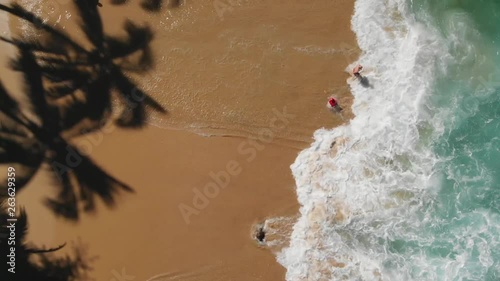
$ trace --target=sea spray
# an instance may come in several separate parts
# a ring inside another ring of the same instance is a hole
[[[497,280],[499,275],[498,231],[500,200],[497,160],[478,161],[469,143],[451,144],[449,138],[476,140],[474,146],[486,144],[486,150],[481,146],[481,157],[493,152],[498,156],[498,100],[493,83],[485,84],[484,74],[494,71],[491,62],[492,48],[486,44],[467,44],[468,40],[482,41],[479,31],[473,24],[474,18],[452,3],[443,6],[442,18],[437,19],[425,10],[437,1],[390,1],[357,0],[352,25],[363,53],[359,61],[366,67],[364,83],[351,82],[354,99],[353,110],[356,116],[348,125],[330,130],[320,129],[315,134],[315,142],[299,155],[292,167],[296,181],[301,216],[294,228],[290,245],[277,258],[287,269],[287,280]],[[465,126],[478,131],[480,140],[458,129],[480,113],[484,113],[476,127]],[[473,207],[457,205],[456,200],[465,204],[474,203]],[[476,165],[464,165],[468,160]],[[496,38],[494,32],[487,38]]]

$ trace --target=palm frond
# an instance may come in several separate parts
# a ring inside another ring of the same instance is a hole
[[[13,99],[9,93],[6,90],[0,81],[0,111],[6,116],[12,120],[16,122],[21,126],[30,127],[33,123],[25,117],[21,112],[17,101]]]
[[[19,110],[18,104],[8,93],[3,84],[3,83],[0,82],[0,111],[7,113],[10,112],[15,112]]]
[[[76,221],[79,217],[77,196],[71,182],[69,170],[66,166],[66,163],[64,158],[65,154],[58,157],[63,159],[55,159],[52,163],[48,163],[51,165],[54,184],[60,188],[60,189],[55,199],[47,198],[45,201],[45,205],[50,209],[57,215],[70,220]]]
[[[92,65],[92,63],[87,61],[82,60],[78,61],[72,61],[65,57],[55,57],[43,56],[39,56],[37,57],[42,66],[46,64],[50,64],[62,66],[69,66],[73,67],[82,66],[88,66]]]
[[[52,82],[54,83],[58,83],[66,81],[86,81],[90,79],[91,75],[89,72],[81,70],[74,66],[70,64],[66,64],[62,65],[58,64],[47,64],[40,67],[41,74]]]
[[[60,55],[64,55],[65,53],[64,51],[60,49],[55,46],[45,46],[39,42],[37,41],[27,39],[25,40],[15,39],[17,38],[10,39],[3,36],[0,36],[0,40],[8,43],[18,47],[19,48],[28,49],[29,51],[36,52],[42,52],[47,54]]]
[[[146,121],[146,116],[144,106],[146,105],[152,107],[153,109],[162,113],[166,113],[166,110],[159,104],[151,98],[120,72],[116,71],[114,75],[115,86],[119,93],[125,104],[125,108],[121,117],[117,121],[117,126],[135,128],[144,126]]]
[[[152,109],[161,113],[167,113],[167,110],[161,105],[141,90],[131,81],[120,72],[116,70],[113,74],[113,80],[115,81],[115,85],[118,90],[123,97],[135,103],[143,103],[148,106],[152,108]]]
[[[57,100],[58,99],[65,98],[73,93],[82,87],[83,87],[84,83],[79,83],[76,81],[71,81],[71,83],[70,84],[64,83],[54,83],[48,86],[47,85],[46,94],[49,99]]]
[[[32,53],[28,50],[23,48],[19,48],[20,56],[15,60],[11,60],[11,67],[16,70],[21,71],[24,77],[25,93],[31,104],[33,110],[39,118],[42,125],[46,123],[50,117],[47,102],[45,98],[45,90],[42,83],[41,75],[41,71]]]
[[[150,69],[153,65],[154,61],[153,60],[153,55],[152,50],[149,46],[145,48],[144,48],[141,56],[139,60],[138,66],[143,69],[145,70]]]
[[[15,163],[25,165],[31,167],[38,167],[42,161],[42,157],[40,157],[41,150],[36,141],[32,138],[21,137],[16,135],[0,132],[0,164],[13,164]]]
[[[106,36],[105,39],[111,58],[122,58],[132,54],[138,51],[146,49],[149,45],[153,38],[153,32],[149,26],[140,27],[136,25],[132,22],[127,20],[124,25],[124,28],[127,33],[127,37],[123,38],[117,38],[109,36]]]
[[[95,47],[100,50],[104,49],[103,43],[104,43],[103,27],[101,18],[97,9],[97,1],[81,0],[73,0],[77,8],[78,13],[82,21],[80,25],[86,36]]]
[[[80,187],[80,193],[85,203],[85,207],[86,211],[91,211],[95,208],[94,197],[97,195],[107,206],[113,206],[115,202],[115,195],[121,190],[129,192],[133,192],[133,189],[127,185],[108,174],[87,157],[83,156],[81,164],[76,168],[73,171]]]
[[[145,125],[146,115],[145,109],[143,104],[136,104],[129,107],[127,107],[122,111],[120,116],[116,121],[116,125],[117,125],[124,128],[141,128]]]
[[[15,243],[16,247],[16,274],[9,274],[12,276],[7,280],[18,281],[34,280],[41,281],[58,281],[81,280],[88,280],[84,277],[91,269],[89,262],[93,262],[88,257],[80,244],[78,248],[75,246],[71,255],[66,255],[62,257],[54,257],[51,253],[60,250],[65,244],[52,248],[47,249],[30,246],[27,241],[28,221],[28,217],[24,208],[20,208],[20,213],[17,215]],[[0,219],[2,222],[0,226],[0,237],[5,237],[9,235],[10,229],[7,228],[8,225],[7,218],[12,218],[6,213],[7,208],[4,205],[6,201],[0,202]],[[4,253],[9,253],[11,245],[3,240],[0,244],[0,251]],[[37,262],[30,259],[34,256],[38,257]]]
[[[62,83],[54,84],[49,87],[47,92],[49,97],[55,102],[54,105],[58,109],[60,118],[59,118],[61,130],[66,130],[72,128],[84,120],[100,122],[109,117],[112,110],[111,96],[110,92],[111,86],[111,80],[106,76],[102,76],[91,80],[82,79],[71,81],[71,83]],[[73,95],[76,91],[82,91],[77,94]]]
[[[47,249],[41,248],[30,248],[26,249],[26,252],[30,254],[35,254],[48,253],[57,251],[61,249],[66,246],[66,243],[64,243],[56,247]]]
[[[134,192],[129,186],[121,182],[104,171],[90,159],[82,154],[74,147],[62,141],[57,147],[54,147],[56,155],[52,163],[53,173],[59,181],[59,184],[62,188],[56,199],[48,199],[46,203],[48,207],[58,214],[72,220],[77,220],[79,216],[78,205],[79,201],[83,203],[84,211],[89,212],[95,211],[95,201],[96,197],[100,198],[108,207],[114,206],[115,201],[115,197],[119,191]],[[71,165],[67,164],[67,156],[70,151],[74,159],[78,160],[76,164]],[[71,178],[75,179],[75,187],[72,186]],[[76,193],[76,187],[78,188],[78,196]]]
[[[142,8],[148,11],[153,12],[157,12],[161,9],[163,0],[144,0],[141,4]]]
[[[20,124],[15,120],[5,114],[5,112],[0,111],[0,132],[9,134],[28,139],[33,137],[33,136],[26,126]]]
[[[64,41],[64,42],[68,44],[76,50],[83,53],[89,53],[85,49],[70,38],[67,34],[60,30],[56,29],[49,25],[45,23],[43,19],[40,18],[34,14],[28,11],[17,3],[13,3],[9,6],[0,3],[0,9],[17,17],[24,20],[28,21],[36,27],[40,29],[44,30],[48,32],[53,36]]]

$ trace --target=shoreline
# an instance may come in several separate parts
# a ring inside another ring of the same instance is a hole
[[[38,214],[30,217],[30,230],[29,239],[34,242],[47,245],[52,245],[81,240],[88,247],[89,256],[99,256],[95,263],[96,269],[92,274],[99,280],[107,280],[113,277],[113,270],[120,271],[122,266],[140,280],[148,280],[152,275],[171,272],[196,272],[208,266],[212,269],[196,280],[205,280],[207,275],[217,276],[228,270],[227,280],[240,276],[250,276],[258,267],[261,276],[266,276],[266,280],[284,279],[284,269],[276,261],[275,255],[265,246],[260,245],[252,237],[255,226],[269,218],[294,216],[298,210],[293,187],[294,183],[287,163],[291,163],[297,154],[297,150],[270,144],[260,151],[252,161],[248,162],[248,155],[240,155],[237,150],[242,141],[229,138],[202,138],[192,133],[149,128],[139,133],[116,130],[105,136],[89,155],[108,172],[135,188],[135,194],[121,193],[117,201],[117,208],[109,210],[99,203],[96,216],[84,215],[78,224],[71,224],[58,219],[41,205],[41,201],[47,194],[34,186],[49,181],[42,173],[19,196],[19,201],[26,206],[27,214]],[[190,216],[188,224],[179,209],[182,204],[193,207],[193,201],[207,184],[214,182],[211,174],[221,172],[231,161],[238,161],[241,172],[232,177],[228,186],[223,189],[195,214]],[[167,157],[178,161],[168,163],[164,166],[149,164],[161,162]],[[129,153],[116,154],[116,142],[120,142],[120,149]],[[43,223],[31,223],[43,214]],[[137,143],[142,143],[144,147],[137,151]],[[163,148],[159,150],[156,144],[161,143]],[[190,145],[178,146],[179,142]],[[274,182],[279,174],[279,183]]]
[[[240,29],[244,35],[259,42],[258,34],[266,34],[265,30],[247,30],[255,17],[263,16],[262,26],[275,25],[278,31],[265,35],[278,38],[290,46],[307,44],[314,47],[286,53],[269,53],[259,72],[248,72],[248,80],[242,79],[237,89],[218,85],[211,75],[198,77],[203,83],[191,76],[181,77],[186,68],[195,73],[206,73],[203,63],[228,42],[208,44],[205,49],[191,49],[203,60],[191,60],[181,54],[172,58],[171,62],[159,61],[155,71],[136,81],[171,110],[167,122],[154,116],[149,126],[143,130],[131,131],[117,129],[82,137],[74,141],[110,174],[132,186],[136,193],[121,193],[116,208],[109,210],[100,204],[95,215],[86,215],[76,224],[58,219],[43,206],[42,201],[52,190],[45,171],[38,174],[19,196],[20,203],[26,205],[30,226],[29,241],[43,245],[58,245],[64,242],[82,244],[90,257],[97,256],[91,276],[99,280],[111,280],[123,271],[137,280],[209,280],[216,278],[223,280],[285,280],[285,269],[276,261],[276,253],[288,244],[288,238],[281,233],[290,233],[299,209],[294,180],[289,167],[295,160],[299,152],[311,144],[313,132],[321,127],[342,125],[352,118],[351,106],[352,100],[344,69],[358,54],[342,53],[356,44],[351,30],[342,28],[349,25],[355,1],[323,1],[303,14],[300,9],[310,8],[299,1],[278,3],[262,6],[249,4],[224,15],[224,19],[209,25],[209,34],[215,36]],[[168,55],[176,54],[182,46],[196,46],[209,39],[206,35],[196,38],[207,31],[203,25],[218,12],[200,2],[189,7],[189,11],[196,12],[199,17],[191,20],[190,29],[155,30],[159,39],[154,47],[156,55],[161,56],[162,45],[170,46]],[[142,20],[143,13],[134,10],[133,5],[115,8],[107,4],[102,11],[106,25],[132,13],[132,18]],[[222,119],[214,118],[213,112],[197,112],[184,102],[199,96],[204,100],[203,106],[218,111],[221,104],[226,106]],[[234,59],[254,63],[267,44],[257,44],[255,49],[231,52]],[[283,128],[274,130],[269,122],[284,107],[294,116]],[[332,90],[344,108],[343,115],[333,115],[324,107]],[[253,96],[251,107],[240,107],[246,100],[225,104],[235,98],[234,94],[255,84],[245,95]],[[255,229],[264,224],[270,229],[267,246],[254,239]],[[229,77],[246,73],[244,69],[220,68],[212,65],[218,75]],[[177,80],[172,87],[166,80],[149,85],[151,78],[163,75],[169,69]],[[196,130],[197,122],[204,119],[210,125],[218,124],[214,130]],[[180,10],[167,12],[178,16],[187,24],[190,19]],[[292,28],[299,28],[294,42],[287,42]],[[147,22],[164,21],[160,14],[148,16]],[[195,206],[194,199],[205,197],[206,206]],[[178,85],[184,85],[194,92],[179,91]],[[177,42],[164,40],[172,35],[179,36]],[[197,88],[222,90],[200,93]],[[180,210],[182,204],[189,215],[187,220]],[[215,179],[224,179],[229,175],[227,186]],[[313,50],[313,54],[303,54],[304,50]],[[335,4],[339,4],[338,9],[329,11]],[[69,253],[69,246],[59,254]],[[324,52],[334,48],[338,53]],[[189,95],[179,99],[178,93]],[[309,16],[321,11],[314,19]],[[346,7],[352,10],[346,17]],[[291,15],[302,19],[288,19]],[[319,28],[318,34],[309,34]],[[321,28],[322,21],[329,23]]]

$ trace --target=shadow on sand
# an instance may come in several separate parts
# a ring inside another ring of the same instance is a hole
[[[365,76],[361,76],[360,80],[359,80],[361,85],[366,88],[370,88],[372,89],[374,88],[372,84],[371,85],[369,79]]]
[[[0,5],[1,10],[27,22],[40,30],[40,39],[27,39],[14,33],[10,39],[0,35],[0,39],[18,48],[18,57],[12,60],[10,67],[24,76],[25,90],[23,94],[28,102],[20,103],[0,84],[0,122],[0,164],[15,165],[19,167],[18,182],[17,188],[19,192],[45,163],[49,165],[54,184],[59,190],[55,198],[47,199],[46,205],[58,215],[69,220],[78,221],[80,212],[91,213],[95,211],[96,199],[100,199],[109,207],[114,206],[115,198],[119,191],[131,192],[132,188],[110,175],[72,145],[70,139],[100,129],[107,123],[113,122],[116,126],[132,129],[140,129],[146,125],[147,109],[167,115],[167,110],[143,91],[125,73],[145,74],[154,64],[150,44],[153,38],[153,31],[147,26],[140,26],[128,21],[123,26],[126,36],[110,36],[105,33],[99,9],[85,0],[73,0],[82,32],[91,44],[84,46],[63,30],[53,26],[18,4]],[[112,103],[113,97],[118,97],[119,107]],[[7,189],[7,181],[0,182],[0,187]],[[26,108],[31,111],[29,115],[24,113]]]
[[[4,197],[1,203],[0,216],[1,221],[0,234],[0,250],[2,254],[2,258],[3,264],[8,264],[7,268],[11,268],[16,273],[8,272],[4,267],[1,276],[5,276],[10,275],[8,279],[1,278],[2,280],[21,281],[33,280],[40,281],[52,281],[89,280],[87,277],[92,269],[91,263],[98,257],[96,256],[92,257],[88,256],[88,246],[79,241],[72,243],[70,251],[63,254],[56,255],[55,252],[66,246],[66,244],[58,245],[51,245],[51,248],[37,247],[26,241],[26,237],[28,232],[28,218],[23,208],[19,209],[19,213],[16,217],[15,228],[11,228],[11,223],[6,219],[12,219],[11,215],[7,211],[7,198]],[[9,239],[9,241],[15,241],[15,251],[12,252],[12,243],[7,243],[6,237],[14,237],[14,240]],[[13,260],[7,255],[15,253],[15,263],[9,263]]]
[[[166,5],[163,4],[164,0],[143,0],[141,3],[141,7],[145,10],[151,12],[158,12],[163,8],[161,7],[166,6],[168,8],[175,8],[179,7],[182,3],[181,4],[181,0],[174,0],[166,1],[169,3]],[[126,0],[111,0],[110,4],[115,5],[120,5],[124,4],[128,1]]]
[[[0,4],[0,11],[25,21],[36,29],[40,36],[28,39],[15,33],[10,37],[0,36],[1,40],[17,48],[16,58],[12,59],[9,67],[23,75],[24,91],[10,92],[0,81],[0,164],[11,167],[0,180],[0,249],[2,253],[8,253],[6,238],[15,232],[16,247],[15,260],[16,274],[13,280],[64,281],[75,280],[79,273],[90,268],[82,253],[86,251],[81,247],[75,247],[73,256],[58,256],[51,254],[62,248],[65,244],[47,249],[38,249],[25,240],[28,229],[27,215],[21,207],[17,211],[8,211],[7,204],[11,204],[12,180],[15,174],[15,193],[22,191],[37,172],[48,165],[53,185],[58,190],[54,198],[46,198],[45,205],[57,215],[72,222],[78,222],[82,213],[95,213],[97,200],[103,201],[107,207],[115,206],[115,197],[121,192],[134,192],[131,187],[109,174],[91,159],[72,144],[71,139],[95,131],[112,122],[117,126],[132,129],[141,129],[147,124],[147,109],[167,115],[167,110],[137,86],[126,73],[145,74],[154,64],[150,44],[153,38],[153,30],[147,26],[140,26],[128,21],[123,26],[124,36],[111,36],[106,33],[95,1],[74,0],[77,20],[80,24],[81,31],[90,44],[82,45],[69,33],[46,22],[40,17],[16,3],[10,5]],[[153,12],[160,8],[163,0],[144,0],[143,5]],[[10,230],[6,224],[8,218],[17,218],[15,230]],[[177,8],[181,1],[170,1],[170,5]],[[118,106],[111,101],[118,100]]]

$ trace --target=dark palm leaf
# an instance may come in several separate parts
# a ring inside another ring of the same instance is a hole
[[[15,120],[14,120],[3,112],[4,111],[0,111],[0,132],[28,139],[32,138],[32,134],[30,132],[25,126],[21,125]]]
[[[42,75],[48,78],[51,82],[56,83],[68,81],[86,81],[92,78],[90,74],[79,69],[71,65],[66,65],[63,67],[59,64],[48,64],[41,67],[40,68]]]
[[[17,104],[7,93],[0,82],[1,100],[9,104],[15,104],[8,108],[1,108],[0,117],[0,163],[11,165],[13,164],[22,165],[22,168],[16,174],[16,187],[19,192],[34,175],[40,166],[43,160],[42,147],[40,147],[33,135],[29,130],[30,126],[29,120],[22,115],[17,106]],[[7,186],[6,182],[1,184],[1,186]],[[7,191],[3,187],[2,191]]]
[[[24,125],[17,122],[4,115],[0,120],[0,164],[12,165],[16,165],[16,189],[19,193],[31,179],[40,167],[44,159],[44,150],[33,136]],[[7,187],[7,181],[0,184],[2,192],[7,191],[3,187]]]
[[[128,128],[140,128],[144,126],[145,125],[146,113],[143,105],[133,105],[133,106],[125,108],[116,122],[117,125],[121,127]]]
[[[38,146],[37,147],[37,142],[32,139],[27,139],[17,136],[5,133],[0,132],[0,163],[5,164],[11,164],[15,163],[31,167],[38,167],[43,159],[40,155],[40,150]]]
[[[63,248],[66,244],[65,242],[64,244],[57,246],[56,247],[47,249],[43,248],[28,248],[26,251],[30,254],[34,254],[49,253],[57,251]]]
[[[23,74],[25,83],[25,92],[29,100],[34,111],[39,118],[42,126],[50,119],[49,110],[45,97],[45,91],[42,82],[40,68],[36,62],[35,58],[31,52],[24,48],[19,48],[20,54],[18,59],[11,61],[11,67],[15,70],[21,71]]]
[[[79,184],[81,197],[85,204],[84,207],[86,211],[92,211],[95,207],[95,196],[97,195],[101,199],[109,206],[113,206],[115,203],[115,194],[121,190],[129,192],[133,192],[132,188],[108,174],[99,167],[90,159],[84,156],[83,155],[81,165],[76,169],[74,169],[74,174]]]
[[[114,61],[128,62],[128,57],[138,52],[142,52],[141,56],[136,64],[136,71],[145,71],[151,67],[153,61],[149,45],[153,37],[153,33],[149,27],[139,27],[128,21],[123,25],[128,37],[122,38],[104,37],[100,17],[95,6],[89,4],[88,0],[74,0],[82,21],[82,27],[93,45],[92,51],[88,51],[76,43],[66,34],[40,22],[39,18],[17,5],[10,7],[0,4],[0,8],[25,19],[46,30],[55,38],[50,40],[51,44],[58,40],[74,50],[73,55],[76,51],[76,58],[71,59],[69,53],[59,56],[43,51],[37,46],[30,45],[26,47],[16,42],[16,46],[28,51],[38,48],[42,54],[36,56],[41,62],[41,67],[36,68],[50,82],[47,97],[58,100],[62,98],[73,102],[57,102],[58,111],[67,113],[60,123],[62,130],[70,129],[84,119],[99,121],[107,117],[112,110],[110,101],[113,87],[118,89],[126,104],[127,109],[118,121],[120,126],[139,127],[145,123],[146,117],[142,102],[160,112],[165,113],[166,111],[163,107],[141,91],[122,74],[119,64]],[[131,111],[128,101],[132,90],[144,97],[142,101],[133,100],[134,105]],[[75,99],[73,95],[76,91],[81,91],[85,97],[84,101]],[[56,112],[38,112],[46,120],[48,115],[55,116]],[[34,65],[33,60],[28,61]],[[64,103],[64,107],[59,106]]]
[[[83,66],[90,66],[93,64],[91,63],[83,60],[77,61],[73,61],[67,58],[66,54],[64,54],[64,57],[54,57],[46,56],[47,54],[46,52],[44,55],[37,57],[39,60],[41,65],[49,64],[61,66],[63,65],[72,67]]]
[[[84,84],[82,81],[72,81],[68,84],[69,83],[54,83],[48,86],[47,85],[46,93],[49,98],[54,99],[59,99],[66,98],[71,95],[75,93],[78,89],[82,88]]]
[[[127,38],[117,38],[109,36],[106,36],[105,39],[111,58],[122,58],[130,55],[138,51],[143,50],[149,47],[149,45],[153,38],[153,32],[149,26],[140,27],[136,25],[130,21],[125,21],[124,28],[127,33]]]
[[[51,165],[53,173],[63,187],[56,199],[50,199],[46,201],[47,205],[59,215],[63,216],[68,219],[74,220],[78,220],[78,202],[83,202],[85,212],[91,212],[95,211],[95,200],[97,195],[108,206],[113,206],[115,202],[114,199],[117,193],[122,190],[129,192],[134,192],[129,186],[121,182],[105,172],[91,160],[87,157],[81,154],[77,149],[66,143],[62,142],[53,148],[56,153]],[[73,158],[76,162],[73,166],[67,163],[68,150],[72,153]],[[71,182],[72,177],[76,181],[78,188],[78,196]]]
[[[49,54],[60,55],[64,55],[65,53],[64,51],[59,48],[55,45],[47,46],[45,46],[39,42],[27,39],[28,40],[11,39],[5,38],[7,37],[0,36],[0,40],[8,43],[11,44],[20,48],[27,49],[33,52],[41,52]]]
[[[90,269],[89,262],[81,249],[74,248],[75,254],[57,258],[50,254],[62,248],[65,244],[55,247],[47,249],[43,248],[35,248],[29,245],[26,241],[28,229],[28,218],[24,208],[20,208],[20,212],[16,219],[17,219],[15,232],[16,258],[15,274],[7,273],[2,274],[2,276],[9,274],[9,278],[1,280],[20,281],[34,280],[41,281],[60,281],[79,280]],[[6,219],[13,218],[8,215],[6,205],[6,200],[0,201],[0,218],[1,222],[0,229],[0,237],[8,237],[10,231],[7,227],[9,224]],[[11,245],[10,245],[3,240],[0,244],[0,252],[9,254]],[[36,262],[30,259],[34,256],[38,258]],[[5,260],[5,255],[1,262]]]
[[[39,118],[45,121],[43,126],[33,123],[20,112],[17,104],[0,84],[0,96],[3,102],[2,112],[5,118],[11,119],[11,124],[5,122],[5,126],[0,126],[0,150],[7,153],[0,153],[0,159],[5,163],[19,163],[33,168],[33,172],[26,181],[27,182],[38,168],[43,160],[48,160],[53,169],[53,173],[58,176],[61,189],[57,199],[46,201],[49,207],[63,216],[74,220],[78,219],[78,202],[83,202],[85,211],[94,211],[96,196],[102,199],[108,206],[112,206],[114,202],[114,197],[119,190],[133,191],[130,187],[119,181],[102,170],[99,167],[60,137],[60,131],[59,122],[49,119]],[[37,115],[43,115],[49,117],[49,106],[45,100],[43,93],[44,89],[41,85],[41,74],[31,52],[20,49],[20,56],[16,61],[16,69],[23,71],[28,97],[33,106],[33,112]],[[88,114],[102,115],[102,111],[110,106],[101,106],[110,102],[101,99],[109,99],[110,95],[89,94],[87,102],[83,108],[89,110],[91,105],[99,105],[100,109],[92,108],[96,112]],[[93,88],[87,88],[90,92],[98,91],[101,86],[109,93],[110,80],[101,77],[93,83]],[[29,132],[25,134],[21,131],[12,134],[13,129],[8,127],[14,122]],[[5,105],[13,105],[12,108],[6,108]],[[73,190],[79,190],[78,194]]]
[[[52,170],[52,174],[54,177],[54,183],[59,186],[60,186],[60,190],[58,194],[56,199],[47,198],[45,202],[46,206],[54,212],[55,214],[70,220],[78,220],[79,216],[78,207],[78,201],[72,184],[71,183],[70,175],[65,168],[62,163],[66,162],[59,163],[53,162],[51,165]],[[60,164],[62,166],[57,166]]]
[[[159,11],[161,9],[163,0],[144,0],[141,4],[142,8],[148,11],[155,12]]]
[[[99,123],[106,119],[111,114],[111,96],[105,93],[110,91],[111,83],[107,77],[98,77],[97,80],[89,81],[84,81],[89,84],[78,84],[66,86],[62,85],[54,89],[55,95],[59,95],[59,101],[65,99],[66,103],[59,105],[61,118],[60,122],[61,130],[65,130],[73,127],[85,119]],[[78,89],[83,91],[85,99],[69,98],[66,96],[62,97],[63,91],[67,90],[69,91]],[[63,87],[69,87],[66,89]],[[77,81],[72,81],[76,83]]]
[[[164,113],[168,112],[158,103],[141,90],[131,81],[120,72],[114,72],[113,78],[116,83],[115,84],[118,90],[123,97],[128,99],[133,102],[139,103],[143,102],[155,110]]]
[[[163,0],[143,0],[143,3],[142,1],[141,6],[146,10],[152,12],[156,12],[160,11],[163,5]],[[176,8],[180,6],[181,4],[181,0],[170,0],[168,6],[170,8]]]
[[[27,254],[40,253],[45,253],[57,251],[65,246],[65,244],[49,249],[33,248],[28,247],[27,243],[25,243],[26,236],[28,232],[28,227],[27,216],[26,212],[24,208],[20,208],[19,216],[17,216],[16,226],[16,239],[20,243],[16,243],[16,245],[20,246],[22,252]]]
[[[104,42],[103,27],[101,18],[97,9],[97,1],[81,0],[73,0],[77,7],[78,12],[82,21],[80,25],[86,36],[98,50],[103,50],[104,48],[103,44]]]
[[[150,106],[155,110],[166,114],[166,111],[163,107],[141,90],[132,82],[120,72],[118,70],[113,73],[115,85],[121,98],[125,100],[126,107],[122,115],[119,120],[118,125],[125,127],[142,127],[145,122],[145,118],[144,105]]]
[[[13,3],[9,6],[0,3],[0,10],[3,10],[13,15],[23,19],[31,23],[36,27],[46,31],[57,38],[70,45],[71,47],[80,52],[84,53],[88,52],[86,50],[74,41],[64,32],[60,30],[56,29],[51,26],[47,24],[40,18],[34,14],[28,11],[18,4],[17,3]]]
[[[153,56],[151,48],[147,47],[145,48],[144,48],[138,64],[138,67],[143,70],[147,70],[150,69],[153,64]]]
[[[33,123],[21,113],[19,109],[18,103],[9,95],[1,82],[0,83],[0,111],[5,116],[0,116],[8,119],[2,119],[2,122],[6,122],[6,120],[10,120],[17,123],[17,126],[24,127],[28,128]]]
[[[0,83],[0,111],[4,112],[10,116],[9,112],[10,113],[18,111],[18,105],[16,101],[8,94],[5,88],[1,82]]]

